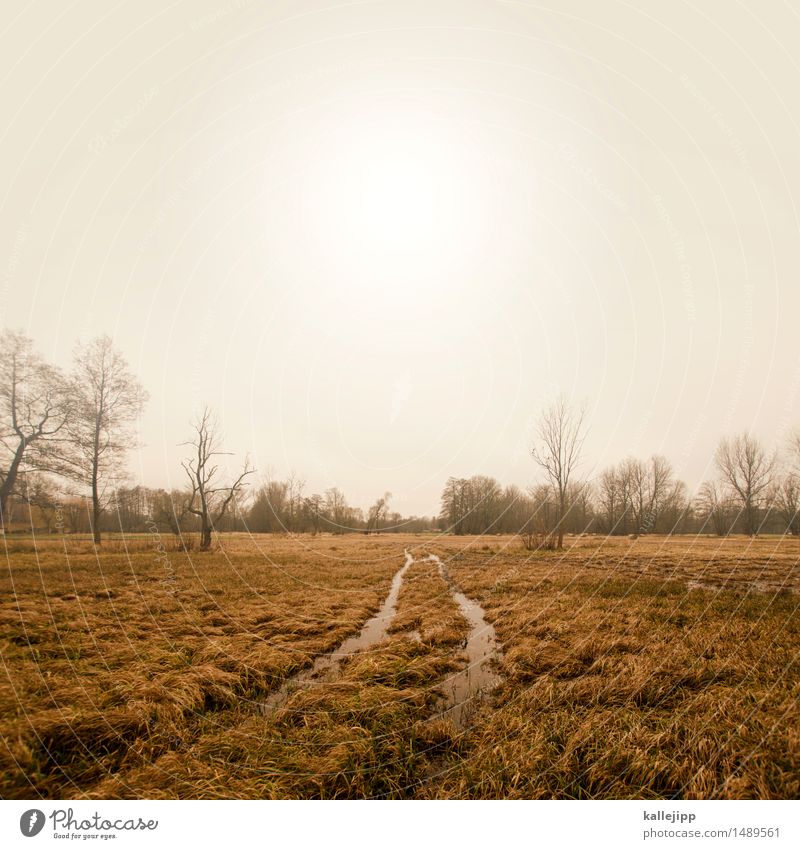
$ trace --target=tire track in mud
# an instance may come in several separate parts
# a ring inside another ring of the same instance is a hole
[[[494,627],[485,620],[485,612],[479,603],[465,595],[458,587],[449,574],[441,558],[431,553],[426,559],[437,564],[441,576],[447,586],[461,613],[471,627],[464,648],[468,660],[466,666],[445,680],[440,686],[444,693],[445,703],[444,708],[436,717],[447,716],[459,730],[466,727],[471,716],[477,709],[481,697],[499,685],[502,679],[492,668],[492,661],[500,658],[501,652]]]
[[[284,705],[291,695],[299,689],[330,683],[330,677],[336,675],[342,660],[352,655],[370,648],[386,639],[390,625],[395,616],[398,599],[405,573],[415,561],[409,552],[405,550],[405,562],[393,576],[389,592],[379,611],[364,624],[359,634],[346,638],[335,651],[317,657],[311,667],[297,673],[284,681],[280,687],[268,696],[260,706],[260,712],[266,716]]]
[[[436,564],[440,575],[470,629],[462,648],[468,662],[459,671],[431,685],[442,692],[440,708],[429,720],[447,718],[459,729],[465,728],[478,707],[481,697],[499,685],[501,678],[492,668],[492,661],[499,658],[501,654],[494,627],[486,621],[484,611],[480,604],[463,593],[451,578],[442,560],[436,554],[429,554],[426,560]],[[329,685],[337,678],[342,660],[371,648],[387,639],[390,627],[397,611],[397,605],[405,574],[416,561],[406,549],[405,562],[392,578],[390,590],[379,611],[364,624],[359,634],[345,639],[337,649],[316,658],[312,666],[288,678],[259,705],[262,715],[269,715],[282,707],[296,691],[312,687]],[[405,636],[419,641],[419,633],[411,632]]]

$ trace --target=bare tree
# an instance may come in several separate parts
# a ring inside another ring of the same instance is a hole
[[[618,470],[614,467],[609,467],[601,473],[597,487],[597,496],[598,506],[602,514],[604,527],[607,533],[612,534],[617,533],[617,528],[623,518],[626,508],[624,486]]]
[[[56,528],[60,511],[60,502],[59,495],[53,483],[47,476],[37,473],[25,474],[25,484],[18,497],[28,508],[31,526],[34,527],[34,511],[38,512],[39,516],[44,520],[48,533],[52,533]]]
[[[569,507],[568,518],[568,526],[571,532],[578,533],[586,533],[595,521],[594,508],[594,487],[590,482],[583,480],[576,480],[571,482],[568,488],[567,499]]]
[[[782,519],[786,531],[795,536],[800,535],[800,476],[790,471],[781,480],[777,481],[770,495],[769,500],[778,516]]]
[[[674,485],[671,465],[664,457],[653,455],[648,462],[631,461],[629,468],[631,473],[631,507],[634,523],[634,536],[648,533],[654,529],[668,496]]]
[[[564,521],[568,511],[568,496],[570,479],[579,461],[585,435],[584,428],[585,410],[572,411],[563,395],[541,414],[537,426],[534,442],[531,451],[533,459],[544,469],[554,493],[557,508],[554,527],[550,532],[558,537],[556,546],[560,551],[563,547]]]
[[[65,462],[64,473],[88,488],[91,500],[91,528],[95,543],[101,543],[100,518],[119,480],[124,453],[135,445],[134,423],[144,408],[148,395],[108,336],[100,336],[85,345],[78,345],[75,350],[73,375],[71,385],[74,403],[74,413],[67,425],[72,451]]]
[[[729,440],[724,438],[718,447],[715,457],[716,464],[726,485],[740,504],[747,534],[754,536],[758,533],[758,515],[764,496],[768,491],[772,483],[776,460],[775,453],[768,455],[758,441],[747,432]]]
[[[285,529],[291,533],[299,530],[299,520],[303,511],[303,494],[305,487],[305,480],[301,478],[293,471],[291,471],[286,481],[287,489],[287,513],[285,525]]]
[[[523,546],[529,551],[552,550],[557,546],[558,535],[553,532],[557,524],[558,507],[554,488],[548,483],[534,486],[529,491],[528,495],[531,508],[531,514],[521,531]]]
[[[226,485],[219,483],[217,458],[229,453],[220,450],[218,427],[210,410],[206,407],[201,414],[192,424],[196,437],[184,444],[193,447],[193,455],[182,463],[190,484],[190,491],[185,510],[200,519],[200,551],[208,551],[211,547],[212,533],[234,500],[242,491],[246,485],[245,478],[254,472],[246,458],[242,471],[232,484]]]
[[[153,495],[149,513],[149,520],[158,528],[167,528],[173,535],[179,546],[183,546],[182,531],[182,525],[187,514],[186,503],[186,493],[178,490],[168,492],[164,490],[157,490]]]
[[[325,493],[325,508],[328,519],[332,525],[333,534],[343,534],[347,528],[347,523],[350,518],[350,511],[344,494],[336,487],[328,489]]]
[[[304,507],[311,529],[312,535],[319,533],[321,529],[321,523],[325,516],[325,500],[322,495],[315,493],[304,500]]]
[[[72,406],[66,379],[59,370],[43,361],[33,350],[33,341],[19,332],[5,331],[0,339],[0,457],[0,528],[4,529],[8,500],[16,485],[20,475],[30,471],[51,470],[57,465],[57,448],[65,433],[65,428]]]
[[[710,522],[715,534],[719,536],[724,536],[729,533],[731,527],[732,515],[734,508],[730,498],[715,481],[703,482],[696,499],[696,510],[705,525]]]
[[[380,524],[385,518],[388,510],[391,493],[387,492],[369,508],[366,526],[365,533],[378,532],[380,528]]]

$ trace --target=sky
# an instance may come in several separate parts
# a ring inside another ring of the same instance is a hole
[[[691,488],[713,473],[713,454],[720,437],[748,430],[777,447],[800,421],[800,241],[798,237],[800,14],[787,3],[528,2],[380,0],[361,2],[198,0],[190,2],[78,2],[55,9],[44,2],[21,3],[0,34],[0,84],[5,117],[0,132],[0,325],[27,331],[43,355],[66,367],[75,342],[108,332],[151,395],[129,463],[133,482],[179,487],[190,419],[206,403],[218,412],[232,469],[248,452],[261,477],[298,473],[310,494],[338,485],[358,507],[390,490],[393,508],[407,515],[435,513],[446,477],[485,474],[525,487],[540,477],[528,451],[537,414],[559,393],[587,409],[588,432],[580,474],[587,477],[628,455],[665,454]]]

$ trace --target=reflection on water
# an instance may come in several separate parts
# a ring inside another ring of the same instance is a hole
[[[440,715],[450,718],[457,727],[464,727],[477,706],[480,694],[490,691],[499,684],[501,679],[491,668],[491,660],[499,656],[499,649],[494,628],[491,624],[486,622],[483,609],[479,604],[462,593],[451,579],[441,559],[435,555],[429,555],[429,560],[437,563],[440,573],[447,584],[462,614],[469,621],[470,631],[464,649],[468,659],[466,667],[445,680],[441,688],[445,694],[445,706]]]
[[[500,684],[500,677],[493,671],[491,661],[500,654],[494,627],[486,621],[482,607],[459,590],[449,575],[441,559],[435,555],[429,555],[428,560],[436,563],[440,573],[470,628],[463,650],[467,657],[466,666],[443,681],[438,687],[444,694],[442,708],[436,717],[447,717],[458,727],[463,728],[478,705],[480,696]],[[316,686],[329,686],[334,684],[341,660],[358,652],[371,648],[387,638],[390,625],[395,615],[398,599],[406,571],[415,561],[406,549],[404,565],[393,576],[390,590],[379,611],[365,623],[359,634],[348,638],[334,651],[317,658],[311,667],[296,674],[288,679],[261,704],[261,713],[268,714],[283,706],[295,690]],[[404,636],[420,641],[419,632],[413,630]]]
[[[279,689],[269,695],[261,707],[262,713],[270,713],[283,705],[294,691],[301,688],[329,682],[323,679],[335,673],[342,659],[376,645],[385,639],[396,611],[397,602],[405,573],[415,560],[406,549],[404,565],[393,576],[389,593],[379,611],[365,623],[359,634],[348,638],[333,652],[318,657],[311,668],[302,671],[286,680]]]

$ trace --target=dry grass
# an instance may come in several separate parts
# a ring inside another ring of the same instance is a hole
[[[569,551],[532,557],[509,546],[507,541],[447,541],[436,547],[463,588],[482,603],[506,649],[501,667],[505,680],[491,712],[484,712],[469,738],[470,759],[449,763],[427,791],[428,795],[543,798],[796,798],[800,792],[800,688],[798,684],[800,548],[795,541],[656,538],[611,541],[573,538]]]
[[[5,674],[0,677],[0,795],[4,797],[351,797],[796,798],[800,793],[799,625],[800,547],[795,541],[642,538],[636,541],[568,537],[568,552],[528,552],[512,538],[347,537],[310,539],[229,537],[214,554],[161,552],[154,537],[111,541],[98,556],[88,539],[9,540],[0,614],[0,643]],[[420,560],[408,570],[388,640],[346,660],[332,680],[296,691],[279,711],[265,716],[259,706],[275,685],[357,631],[383,600],[407,546],[418,558],[435,551],[463,590],[482,604],[503,648],[502,684],[463,733],[441,717],[440,685],[465,662],[461,650],[468,628],[434,564]]]

